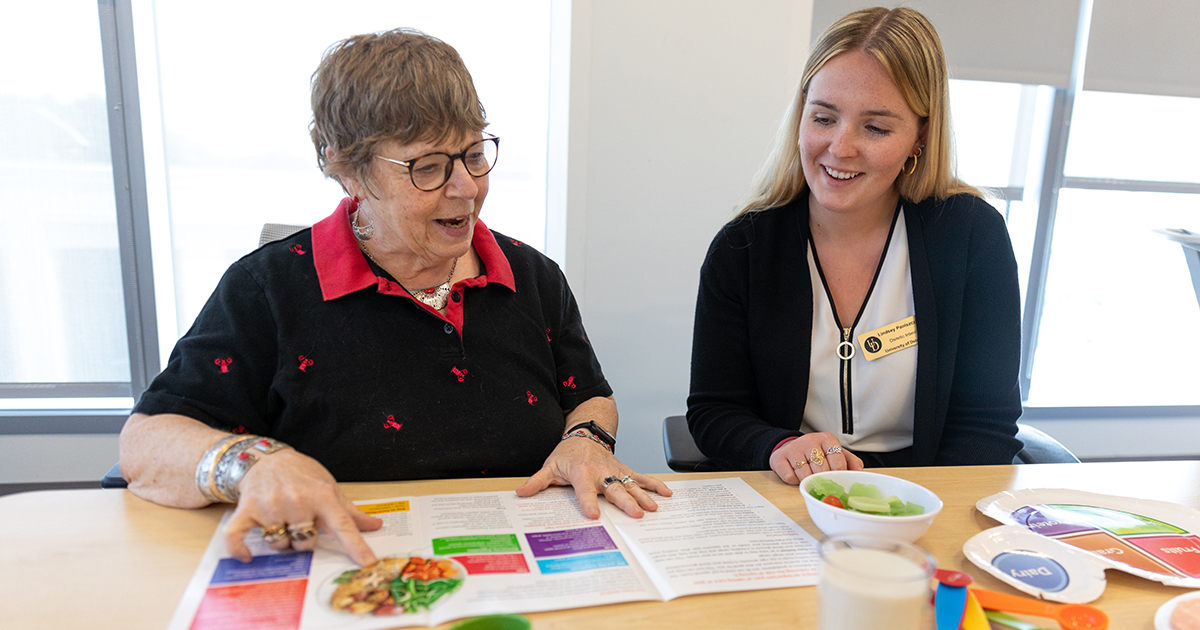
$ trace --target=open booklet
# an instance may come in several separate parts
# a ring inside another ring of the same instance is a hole
[[[667,482],[675,496],[655,497],[660,509],[635,520],[602,500],[600,520],[585,519],[571,488],[553,488],[525,499],[510,491],[436,495],[357,502],[363,510],[384,520],[383,528],[363,536],[381,560],[380,573],[354,576],[357,568],[328,535],[313,552],[278,553],[263,545],[258,528],[245,537],[255,557],[248,565],[228,556],[218,529],[174,614],[171,629],[363,629],[439,624],[455,619],[486,614],[534,612],[644,600],[665,600],[695,594],[815,585],[818,563],[815,539],[739,478]]]

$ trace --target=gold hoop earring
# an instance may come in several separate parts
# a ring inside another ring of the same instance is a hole
[[[905,172],[906,175],[911,175],[915,172],[918,163],[918,159],[922,153],[921,147],[918,147],[915,155],[911,156],[913,160],[913,164],[911,169]]]

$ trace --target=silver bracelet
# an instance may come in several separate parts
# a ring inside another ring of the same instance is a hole
[[[234,444],[220,457],[215,467],[213,478],[217,494],[223,502],[236,503],[240,496],[239,484],[246,473],[258,460],[262,456],[291,447],[284,443],[267,437],[252,436],[253,439],[241,441]]]
[[[204,453],[196,469],[195,480],[196,485],[201,494],[208,500],[212,502],[225,502],[224,498],[218,493],[215,476],[217,464],[222,457],[234,444],[253,439],[258,436],[233,434],[222,439]]]
[[[560,441],[564,441],[572,437],[582,437],[590,439],[604,447],[604,448],[610,452],[614,452],[612,446],[602,440],[598,437],[580,430],[563,434]]]

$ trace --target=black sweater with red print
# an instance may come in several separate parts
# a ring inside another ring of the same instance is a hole
[[[526,476],[536,472],[559,441],[564,428],[564,413],[587,399],[612,393],[590,346],[573,295],[557,265],[533,248],[477,225],[473,244],[486,269],[481,276],[455,283],[445,317],[419,303],[359,253],[348,226],[352,203],[344,202],[332,216],[309,229],[261,248],[233,264],[134,411],[147,414],[182,414],[223,430],[272,436],[319,460],[340,482],[478,476]]]

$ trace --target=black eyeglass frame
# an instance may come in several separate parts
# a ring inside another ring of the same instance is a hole
[[[484,132],[487,137],[473,143],[464,150],[458,154],[452,155],[442,152],[434,152],[422,155],[405,161],[397,160],[378,155],[373,156],[379,159],[406,167],[412,183],[414,187],[425,192],[430,192],[438,190],[446,185],[451,178],[455,162],[461,160],[467,173],[475,178],[483,177],[492,171],[498,161],[499,145],[500,137]],[[434,188],[426,189],[418,185],[415,180],[413,165],[418,161],[435,155],[442,155],[448,157],[443,182]],[[465,158],[472,147],[491,141],[495,148],[495,158],[486,171],[478,174],[473,173],[467,163]]]

